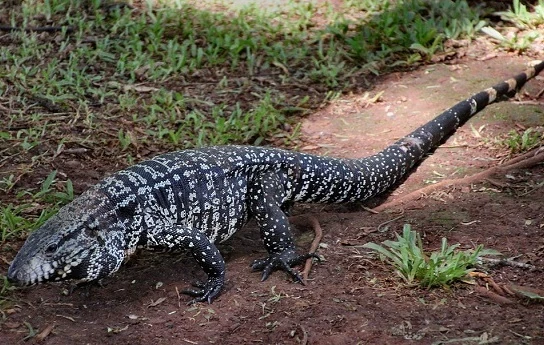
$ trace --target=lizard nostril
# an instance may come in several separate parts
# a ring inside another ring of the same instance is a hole
[[[12,266],[11,265],[8,271],[7,278],[8,282],[12,283],[16,283],[20,281],[18,274],[19,272]]]

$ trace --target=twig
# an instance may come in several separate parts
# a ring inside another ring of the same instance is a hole
[[[514,292],[510,290],[511,289],[507,286],[505,284],[502,288],[505,292],[511,296],[514,296],[512,297],[516,296]]]
[[[56,104],[52,101],[44,97],[38,96],[34,96],[29,98],[32,102],[34,102],[43,107],[47,110],[53,113],[59,113],[66,112],[64,108]]]
[[[386,209],[403,204],[407,202],[419,199],[423,195],[428,195],[439,188],[463,185],[467,185],[484,180],[497,173],[517,169],[523,169],[531,167],[544,161],[544,153],[539,149],[534,149],[518,157],[512,159],[501,165],[490,168],[474,175],[452,180],[447,180],[422,188],[390,202],[385,203],[374,208],[375,211],[380,212]]]
[[[181,308],[181,298],[180,293],[177,286],[175,286],[175,290],[178,298],[178,307]]]
[[[60,152],[62,153],[71,154],[81,154],[85,153],[89,151],[89,149],[84,147],[79,147],[77,148],[72,148],[64,149]]]
[[[76,320],[72,317],[59,314],[56,314],[55,316],[64,318],[65,319],[69,320],[73,322],[76,322]]]
[[[474,285],[474,290],[479,294],[485,297],[487,297],[491,299],[500,304],[510,304],[514,303],[513,301],[505,297],[493,292],[489,290],[484,287],[476,285],[475,287]]]
[[[498,294],[502,296],[504,296],[505,292],[490,276],[488,276],[483,278],[482,278],[486,284],[487,284],[493,288],[496,292]]]
[[[537,98],[537,99],[544,94],[544,88],[542,89],[536,94],[535,98]]]
[[[479,259],[480,261],[489,263],[493,265],[502,265],[515,267],[527,269],[531,270],[535,270],[538,268],[535,266],[530,264],[518,262],[510,258],[497,259],[493,258],[481,257]]]
[[[513,104],[520,105],[540,105],[544,104],[542,102],[534,101],[512,101]]]
[[[543,186],[544,185],[540,184],[538,186],[527,191],[516,195],[519,197],[525,196],[532,193],[533,192],[537,190]]]
[[[301,345],[307,345],[308,341],[308,334],[305,328],[301,325],[299,325],[300,328],[302,332],[303,337],[301,341]]]
[[[322,229],[316,217],[311,215],[302,215],[298,216],[289,218],[291,222],[302,224],[302,219],[310,222],[312,227],[314,230],[315,234],[314,238],[310,247],[309,253],[315,253],[318,248],[323,235]],[[309,271],[310,273],[313,261],[313,258],[308,258],[305,263],[304,270],[303,268],[302,275],[303,279],[306,280],[308,279]],[[306,223],[304,221],[304,226]]]
[[[377,230],[379,232],[385,232],[385,230],[382,230],[382,227],[397,220],[402,218],[404,215],[404,210],[402,210],[401,214],[398,216],[394,218],[384,222],[378,225]]]
[[[74,31],[74,28],[71,26],[55,26],[33,27],[28,27],[24,28],[11,26],[7,25],[0,25],[0,31],[11,32],[21,31],[30,32],[58,32],[63,30],[64,28],[66,31],[66,33],[70,33]]]
[[[522,286],[513,284],[509,284],[506,286],[508,290],[515,294],[517,296],[521,298],[526,299],[528,298],[532,300],[539,301],[544,301],[544,290],[527,286]]]
[[[44,341],[46,337],[49,336],[57,324],[53,323],[51,324],[50,324],[46,327],[38,334],[34,337],[37,341],[38,342]]]
[[[528,168],[533,166],[544,161],[544,151],[540,148],[536,148],[520,156],[514,158],[510,160],[501,166],[497,167],[499,171]]]
[[[364,210],[374,214],[379,214],[379,212],[371,208],[364,206],[361,207],[364,209]]]
[[[310,247],[309,253],[315,253],[317,250],[323,234],[322,229],[317,218],[313,217],[314,216],[309,216],[313,228],[315,233],[315,236]],[[303,279],[306,280],[308,279],[308,276],[312,266],[313,258],[310,258],[306,260],[303,272],[302,273]]]

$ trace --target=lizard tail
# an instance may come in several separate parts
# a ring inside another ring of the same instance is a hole
[[[386,190],[400,179],[428,153],[434,149],[460,126],[481,110],[501,97],[510,95],[518,91],[526,82],[540,73],[544,68],[544,61],[536,61],[525,71],[506,81],[499,83],[460,102],[445,111],[432,120],[377,154],[355,161],[361,166],[363,171],[371,172],[375,177],[375,183],[371,195],[365,195],[363,199],[376,195]]]

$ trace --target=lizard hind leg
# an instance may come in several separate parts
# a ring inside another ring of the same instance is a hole
[[[262,271],[262,281],[266,280],[271,273],[276,270],[282,270],[286,272],[298,282],[304,283],[302,278],[299,273],[294,270],[290,267],[299,264],[312,257],[319,258],[315,253],[303,254],[301,255],[297,254],[292,235],[289,226],[288,218],[283,209],[285,195],[285,191],[280,181],[279,177],[276,173],[271,172],[258,176],[249,187],[249,192],[250,198],[249,205],[251,213],[255,218],[260,229],[261,237],[265,247],[269,254],[267,258],[255,260],[251,265],[252,269]]]

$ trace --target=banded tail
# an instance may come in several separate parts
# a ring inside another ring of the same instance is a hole
[[[445,111],[429,122],[418,128],[408,135],[376,154],[365,158],[350,160],[302,155],[304,173],[313,181],[301,181],[295,195],[295,201],[314,202],[339,202],[362,201],[379,194],[385,191],[404,177],[415,164],[422,160],[424,156],[437,147],[446,138],[455,132],[457,128],[488,105],[505,96],[518,91],[526,82],[544,70],[544,61],[537,61],[523,73],[478,93],[458,103]],[[319,167],[320,172],[316,174],[315,167]]]

